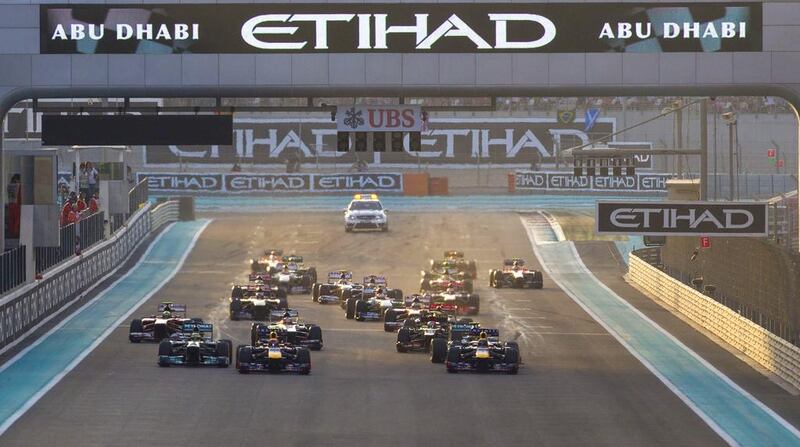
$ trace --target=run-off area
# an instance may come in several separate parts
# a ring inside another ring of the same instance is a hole
[[[190,314],[214,323],[216,337],[233,339],[234,346],[248,341],[250,321],[228,321],[227,310],[231,282],[245,281],[249,259],[269,247],[297,253],[320,272],[348,268],[358,277],[368,274],[385,274],[390,285],[412,294],[419,286],[420,270],[445,250],[461,250],[478,261],[479,273],[476,290],[482,301],[479,319],[486,327],[499,327],[502,338],[519,340],[525,365],[518,376],[447,374],[442,365],[432,365],[424,354],[398,354],[394,348],[395,335],[382,331],[382,324],[347,321],[339,307],[314,304],[309,295],[290,295],[289,303],[306,320],[322,325],[326,349],[312,353],[313,370],[310,376],[239,375],[234,369],[157,368],[155,344],[129,344],[127,322],[119,327],[80,364],[0,437],[0,445],[100,446],[105,445],[249,445],[266,441],[291,445],[671,445],[724,445],[723,441],[674,394],[545,275],[544,290],[488,289],[488,269],[499,268],[504,258],[524,257],[530,266],[540,269],[526,231],[516,213],[392,213],[392,229],[387,233],[345,233],[339,213],[284,213],[257,215],[218,214],[202,234],[178,275],[133,314],[150,315],[161,300],[187,304]],[[736,376],[784,408],[791,408],[793,398],[742,364],[735,369]],[[706,351],[726,360],[731,356],[685,327],[675,323]],[[606,272],[619,267],[611,254],[592,258]]]

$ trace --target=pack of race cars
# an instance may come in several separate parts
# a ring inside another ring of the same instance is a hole
[[[359,321],[381,321],[385,331],[396,333],[395,349],[400,353],[426,352],[433,363],[444,364],[447,371],[453,373],[465,371],[517,373],[522,363],[518,345],[512,341],[501,341],[498,329],[485,327],[471,318],[480,312],[480,297],[474,291],[473,282],[477,277],[476,261],[467,261],[461,251],[446,251],[442,259],[430,261],[429,269],[421,271],[420,291],[406,296],[401,289],[390,287],[387,278],[381,275],[367,275],[357,282],[352,272],[343,270],[329,272],[325,282],[317,282],[316,268],[304,266],[302,256],[283,254],[282,250],[266,250],[261,258],[251,260],[251,271],[247,282],[234,284],[228,298],[230,320],[251,319],[250,343],[233,348],[231,340],[213,339],[213,326],[198,318],[187,318],[187,306],[168,302],[161,303],[155,314],[131,320],[129,338],[132,343],[158,342],[157,365],[164,367],[176,365],[229,367],[232,363],[240,373],[260,372],[309,374],[311,370],[311,350],[320,351],[324,346],[321,326],[300,319],[298,311],[289,307],[288,294],[310,292],[313,303],[338,304],[347,319]],[[542,288],[542,274],[525,266],[524,259],[505,259],[502,268],[489,271],[489,287]]]

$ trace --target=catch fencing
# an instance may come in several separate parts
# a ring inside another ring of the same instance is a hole
[[[138,246],[151,232],[156,231],[168,222],[177,220],[177,202],[167,202],[156,207],[147,204],[132,216],[125,227],[103,242],[84,252],[73,260],[60,264],[47,273],[43,279],[23,287],[0,299],[0,352],[12,344],[25,337],[39,325],[54,317],[92,286],[101,281],[106,276],[121,267]]]
[[[766,369],[777,375],[795,387],[800,388],[800,349],[792,344],[722,304],[674,278],[644,260],[634,252],[630,257],[628,277],[630,281],[651,296],[673,309],[748,356]]]
[[[25,282],[25,276],[26,246],[21,246],[4,252],[0,256],[0,294],[12,289]]]

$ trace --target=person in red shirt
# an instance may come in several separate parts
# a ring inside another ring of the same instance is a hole
[[[84,198],[85,197],[84,193],[81,193],[78,198],[77,203],[76,201],[77,211],[79,213],[81,213],[88,208]]]
[[[97,212],[99,207],[98,200],[98,196],[96,192],[91,199],[90,199],[88,207],[91,214],[93,214]]]
[[[69,215],[72,211],[73,205],[77,202],[77,195],[73,192],[70,194],[68,199],[64,205],[61,212],[61,225],[64,226],[70,223],[69,220]]]
[[[67,224],[71,224],[77,222],[79,219],[79,215],[77,211],[77,205],[73,205],[68,214],[67,219]]]

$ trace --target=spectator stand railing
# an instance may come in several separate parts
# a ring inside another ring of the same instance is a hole
[[[25,263],[26,259],[26,246],[20,246],[16,248],[8,250],[0,254],[0,294],[7,292],[22,284],[26,281]]]
[[[127,260],[141,243],[146,240],[148,235],[156,231],[170,221],[177,220],[177,202],[167,202],[155,208],[147,203],[130,218],[127,225],[104,241],[82,251],[81,255],[60,264],[48,271],[43,278],[19,288],[0,298],[0,354],[21,341],[41,325],[60,314],[74,300],[85,294],[124,265]]]
[[[35,247],[35,253],[36,273],[42,273],[82,251],[105,239],[104,222],[104,212],[97,212],[81,218],[78,222],[66,225],[60,228],[60,247]]]

